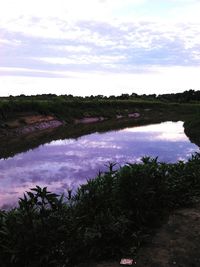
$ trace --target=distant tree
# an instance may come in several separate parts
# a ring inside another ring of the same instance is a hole
[[[122,94],[117,98],[119,99],[126,100],[130,98],[129,94]]]

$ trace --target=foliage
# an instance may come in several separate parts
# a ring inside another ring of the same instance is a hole
[[[42,266],[74,266],[74,264],[88,260],[127,255],[134,253],[140,244],[143,236],[148,230],[160,223],[165,213],[174,208],[190,205],[194,200],[200,196],[200,154],[196,154],[185,163],[181,161],[174,164],[160,163],[157,158],[153,159],[148,157],[143,158],[141,163],[128,164],[118,170],[114,170],[115,163],[109,163],[107,172],[103,173],[99,172],[97,177],[83,185],[72,195],[70,190],[67,196],[59,196],[37,186],[25,194],[19,201],[19,206],[11,210],[0,212],[0,260],[1,266],[19,266],[23,267]]]
[[[104,116],[111,117],[117,113],[122,114],[132,111],[138,108],[161,108],[159,107],[167,108],[168,104],[177,103],[198,103],[200,99],[200,91],[189,90],[182,93],[172,94],[165,94],[156,96],[155,94],[147,95],[137,95],[136,93],[128,94],[123,94],[119,96],[112,96],[108,97],[100,95],[94,96],[93,95],[84,97],[68,95],[62,95],[58,96],[53,94],[48,94],[27,96],[23,95],[18,96],[0,97],[0,120],[5,120],[11,117],[16,113],[25,112],[37,112],[41,114],[53,114],[59,118],[71,121],[72,118],[78,118],[86,115],[91,116]]]

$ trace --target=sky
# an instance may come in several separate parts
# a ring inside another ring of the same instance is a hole
[[[27,94],[25,95],[48,93],[82,95],[119,95],[123,93],[156,94],[179,92],[190,89],[200,90],[200,0],[75,0],[0,0],[0,96]]]

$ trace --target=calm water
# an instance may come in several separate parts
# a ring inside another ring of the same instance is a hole
[[[17,199],[23,192],[36,185],[45,186],[56,192],[62,192],[69,188],[76,189],[78,185],[84,183],[87,178],[92,178],[97,174],[99,170],[106,170],[105,164],[110,161],[119,163],[120,166],[128,162],[138,162],[142,156],[146,155],[155,157],[158,156],[160,161],[170,162],[174,162],[178,160],[186,160],[194,152],[200,150],[197,146],[191,143],[184,133],[183,122],[164,122],[164,123],[132,128],[128,128],[117,131],[112,131],[105,133],[96,133],[83,136],[77,139],[70,139],[54,141],[48,144],[42,145],[35,149],[27,152],[18,154],[11,158],[5,159],[0,159],[0,206],[16,203]]]

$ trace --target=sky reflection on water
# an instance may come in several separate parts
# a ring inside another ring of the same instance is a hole
[[[174,162],[178,160],[186,160],[194,152],[199,150],[197,146],[191,143],[184,133],[183,122],[164,122],[164,123],[126,129],[104,133],[96,133],[83,136],[77,139],[70,139],[54,141],[48,144],[42,145],[35,149],[27,152],[18,154],[12,158],[4,160],[0,159],[0,206],[13,203],[16,203],[18,197],[22,195],[27,190],[37,185],[44,186],[48,186],[49,190],[57,192],[62,192],[68,188],[76,189],[78,185],[84,183],[86,179],[95,177],[99,170],[106,170],[105,164],[111,161],[122,165],[128,162],[138,162],[142,156],[146,155],[155,157],[158,156],[160,161],[170,162]]]

